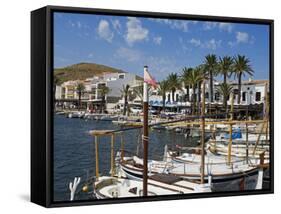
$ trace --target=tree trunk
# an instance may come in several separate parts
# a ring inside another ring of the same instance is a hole
[[[195,85],[192,86],[193,90],[192,99],[193,102],[192,115],[196,114],[195,113],[195,104],[196,100],[195,89]]]
[[[199,86],[199,81],[196,85],[197,89],[196,99],[196,103],[197,107],[196,105],[197,109],[197,113],[201,112],[200,111],[200,102],[199,98],[200,100]]]
[[[162,108],[165,113],[165,106],[166,96],[164,95],[162,96],[162,100],[163,104],[162,102]]]
[[[202,94],[201,89],[202,82],[201,80],[198,84],[198,99],[200,103],[201,101],[201,92]]]
[[[186,87],[186,101],[189,102],[190,101],[189,96],[190,96],[189,92],[189,88],[190,88],[188,84]]]
[[[227,97],[225,94],[223,97],[223,104],[225,109],[225,113],[227,113]]]
[[[224,84],[228,83],[227,82],[227,75],[228,74],[224,73]]]
[[[78,96],[78,111],[80,111],[81,105],[81,93],[79,93]]]
[[[210,100],[212,103],[213,101],[213,72],[211,69],[210,74],[210,97],[211,95]]]
[[[174,102],[175,89],[172,89],[172,101]]]
[[[104,113],[105,107],[105,96],[103,96],[102,99],[102,115]]]
[[[125,116],[126,115],[127,105],[127,95],[125,95],[124,100],[123,114]]]
[[[238,104],[240,104],[241,96],[241,83],[242,73],[239,73],[238,78]]]

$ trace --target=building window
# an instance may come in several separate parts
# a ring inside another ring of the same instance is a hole
[[[170,102],[170,94],[168,94],[168,102]]]
[[[179,100],[179,94],[176,94],[176,102],[180,101]]]
[[[125,77],[125,75],[124,74],[120,74],[119,77],[119,79],[124,79]]]
[[[246,98],[247,92],[243,92],[242,95],[242,101],[246,101]]]
[[[215,101],[219,101],[220,97],[220,93],[216,92],[215,95]]]
[[[238,89],[234,89],[234,94],[237,95],[239,94],[239,90]]]
[[[261,101],[261,92],[256,92],[256,101]]]

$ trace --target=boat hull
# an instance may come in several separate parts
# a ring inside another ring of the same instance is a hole
[[[259,175],[259,170],[258,168],[254,168],[254,169],[244,172],[234,174],[218,175],[213,175],[211,179],[212,179],[212,183],[211,188],[213,192],[232,191],[251,190],[255,190],[257,187]],[[143,180],[142,179],[143,174],[142,169],[136,169],[129,167],[125,164],[121,164],[121,169],[129,179],[139,180]],[[175,175],[196,183],[200,182],[200,174],[193,175],[183,174],[173,174]],[[149,172],[148,176],[150,176],[154,174],[157,174],[157,172]],[[205,176],[205,183],[208,183],[208,176]]]

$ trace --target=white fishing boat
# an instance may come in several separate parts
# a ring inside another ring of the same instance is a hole
[[[211,163],[211,161],[207,161],[205,165],[204,183],[208,183],[208,179],[212,179],[211,186],[212,191],[229,191],[248,190],[252,190],[262,188],[256,184],[258,184],[259,174],[260,169],[256,166],[247,164],[243,161],[231,162],[230,166],[223,162]],[[200,182],[201,174],[201,169],[200,171],[201,164],[196,162],[192,163],[176,163],[172,161],[162,161],[148,160],[148,175],[151,176],[156,174],[163,173],[180,177],[196,183]],[[137,180],[141,180],[143,175],[143,159],[134,156],[130,159],[126,157],[126,161],[121,162],[120,165],[121,168],[128,178]]]
[[[260,142],[264,143],[268,143],[269,141],[270,140],[266,138],[266,135],[260,135],[260,136],[257,134],[248,134],[248,143],[251,144],[255,144],[257,142],[258,138]],[[246,140],[246,134],[242,134],[240,130],[239,132],[234,132],[232,135],[232,143],[235,144],[244,143]],[[221,133],[221,134],[216,136],[215,139],[215,141],[219,142],[222,141],[227,141],[229,138],[229,134],[225,134]]]
[[[203,192],[212,192],[208,184],[197,184],[190,182],[184,180],[178,177],[170,175],[160,174],[159,175],[153,176],[148,179],[148,189],[147,196],[169,195],[178,194],[200,193]],[[101,199],[112,198],[135,197],[139,197],[143,196],[143,182],[138,180],[133,180],[125,178],[116,177],[102,176],[94,184],[94,194],[96,198]]]
[[[247,148],[248,147],[248,157],[250,158],[256,162],[258,162],[261,154],[264,154],[264,158],[266,161],[266,163],[268,163],[270,156],[270,146],[268,145],[259,145],[257,146],[253,145],[249,145],[247,146],[245,141],[243,144],[232,144],[231,149],[231,156],[234,157],[243,158],[245,159],[247,155]],[[227,156],[229,148],[228,147],[228,142],[222,141],[218,142],[214,141],[210,141],[208,142],[209,150],[213,153],[219,155]]]
[[[201,158],[200,149],[191,147],[184,150],[186,151],[181,153],[180,155],[177,151],[167,151],[164,155],[164,160],[168,161],[172,161],[176,163],[195,164],[200,164],[201,160]],[[215,154],[209,151],[209,147],[207,144],[207,148],[205,154],[205,163],[208,164],[227,164],[227,157],[228,156]],[[244,158],[233,157],[231,161],[232,163],[236,163],[240,162],[242,164],[246,163]]]

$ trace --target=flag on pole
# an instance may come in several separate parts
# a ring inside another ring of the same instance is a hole
[[[157,84],[155,80],[148,71],[147,69],[144,69],[144,82],[145,82],[151,85],[155,88],[157,87]]]

